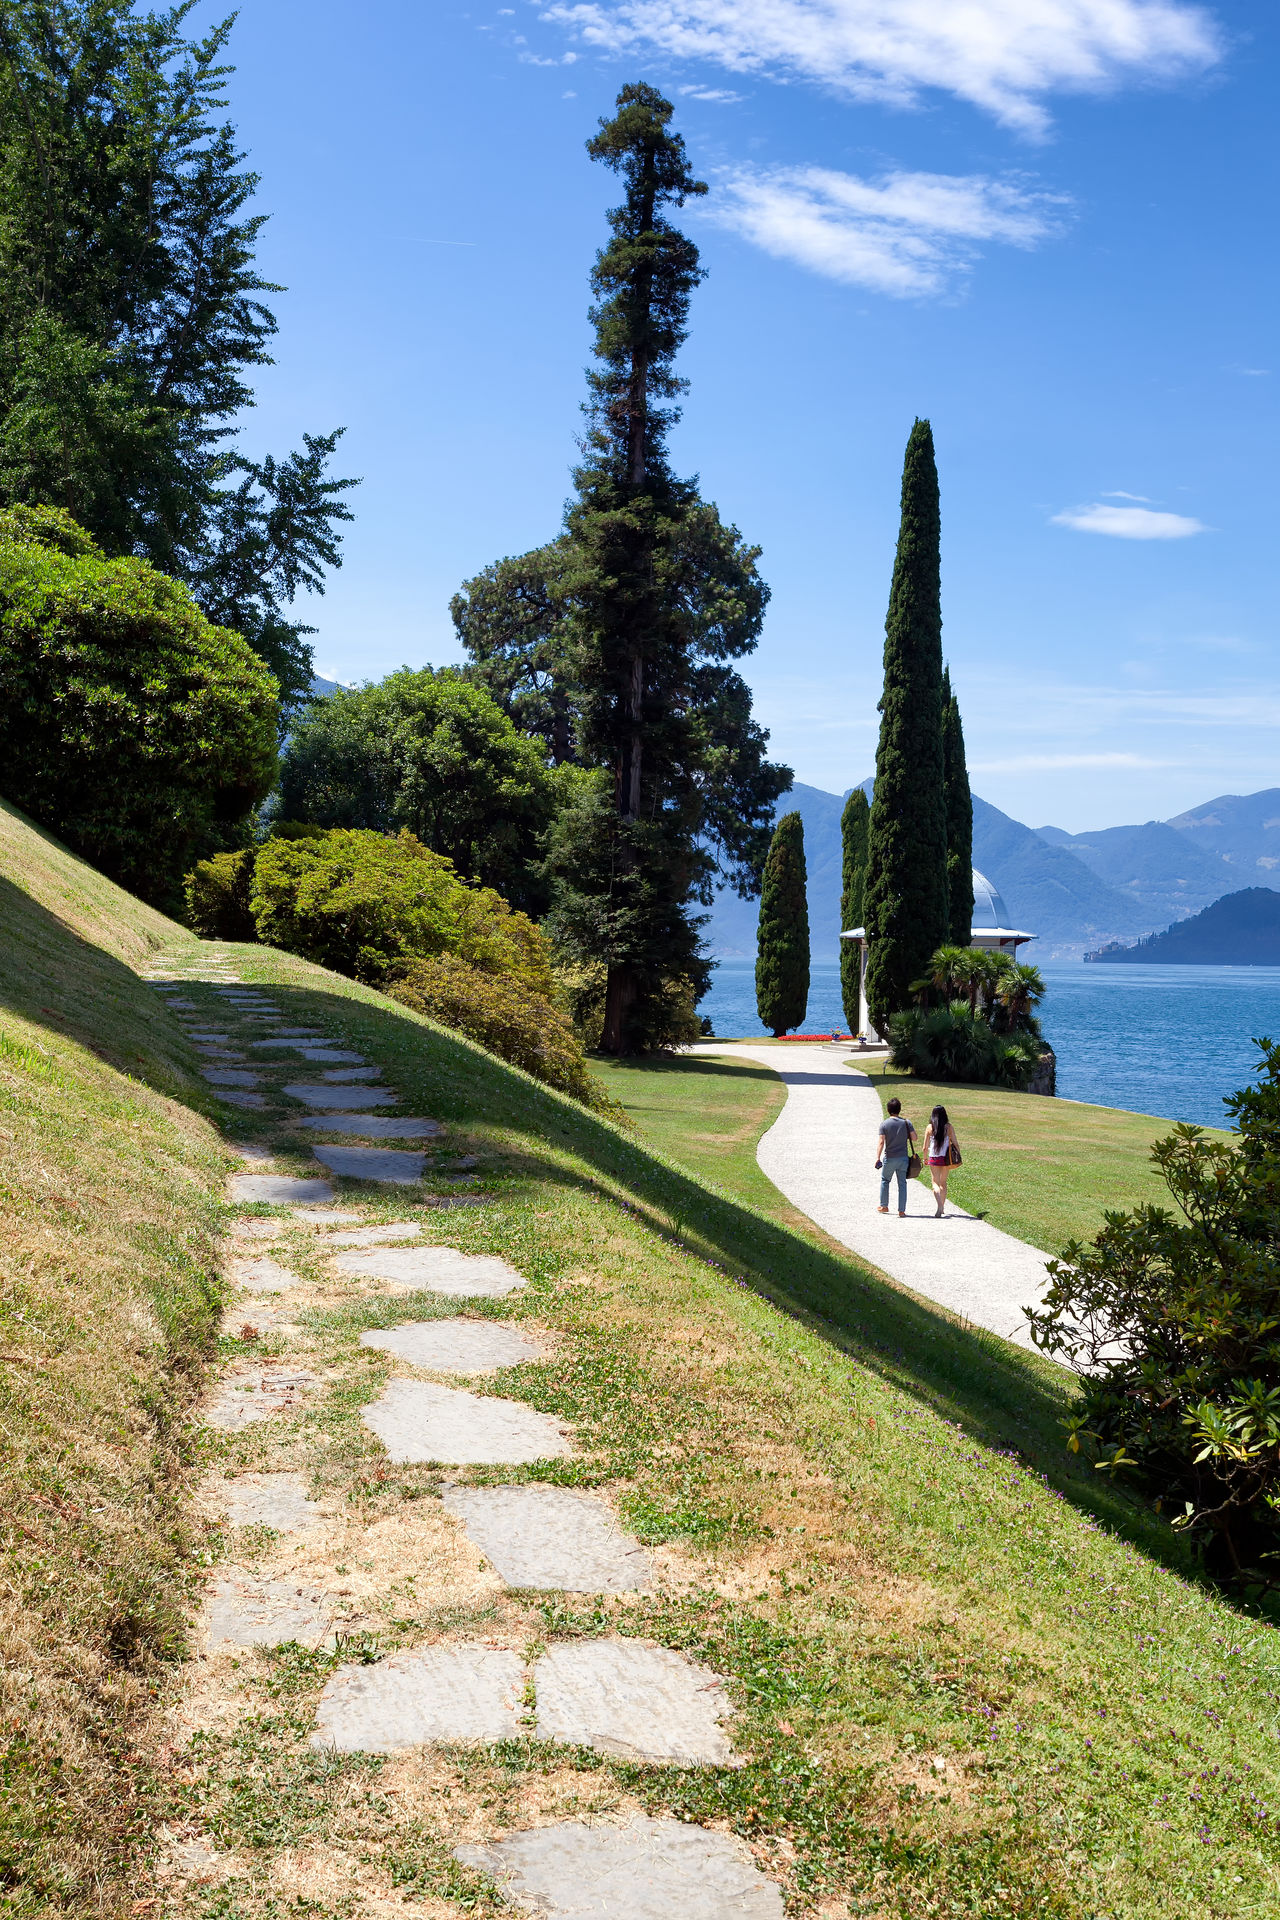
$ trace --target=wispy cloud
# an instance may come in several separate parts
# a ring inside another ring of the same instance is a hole
[[[894,171],[875,180],[817,167],[766,170],[740,169],[725,176],[707,214],[776,257],[787,259],[824,276],[899,297],[938,295],[970,267],[981,242],[1032,246],[1056,229],[1064,198],[1030,190],[1019,180]]]
[[[1130,540],[1180,540],[1206,531],[1205,524],[1191,517],[1144,507],[1118,507],[1097,502],[1053,514],[1051,523],[1081,531]]]
[[[708,102],[723,104],[735,104],[740,102],[743,96],[735,91],[691,84],[678,87],[678,95]]]
[[[1221,57],[1222,38],[1206,9],[1178,0],[553,0],[541,17],[568,28],[594,47],[630,55],[649,48],[743,72],[815,81],[852,97],[912,106],[924,88],[949,91],[1024,133],[1039,137],[1049,126],[1041,96],[1054,91],[1103,93],[1129,81],[1168,80],[1209,67]]]
[[[1141,496],[1122,490],[1103,490],[1102,499],[1119,499],[1146,504],[1150,504],[1150,498],[1146,496]]]

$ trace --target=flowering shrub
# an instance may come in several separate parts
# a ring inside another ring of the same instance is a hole
[[[1089,1247],[1073,1241],[1049,1267],[1051,1283],[1044,1305],[1027,1313],[1035,1343],[1081,1375],[1081,1408],[1068,1422],[1068,1446],[1092,1454],[1100,1471],[1132,1477],[1182,1529],[1201,1540],[1210,1569],[1237,1583],[1262,1589],[1280,1587],[1280,1048],[1262,1040],[1262,1082],[1226,1101],[1240,1128],[1239,1146],[1209,1140],[1200,1128],[1181,1124],[1151,1152],[1179,1212],[1151,1206],[1105,1216],[1105,1227]]]

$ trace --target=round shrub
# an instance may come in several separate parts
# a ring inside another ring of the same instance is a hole
[[[109,559],[63,510],[18,506],[0,512],[0,765],[5,795],[92,863],[143,897],[173,905],[190,853],[242,818],[271,789],[276,767],[277,682],[238,634],[210,624],[183,585],[133,558]]]
[[[256,855],[253,847],[217,854],[198,864],[185,878],[184,889],[188,924],[204,938],[252,943],[257,937],[250,901]]]

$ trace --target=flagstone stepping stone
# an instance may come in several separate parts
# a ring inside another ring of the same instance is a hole
[[[277,1304],[268,1306],[260,1299],[250,1303],[240,1299],[231,1303],[224,1311],[221,1328],[224,1335],[240,1339],[256,1339],[265,1334],[299,1330],[296,1324],[289,1316],[293,1309]]]
[[[256,1294],[267,1294],[283,1292],[299,1284],[298,1277],[269,1257],[264,1256],[253,1260],[234,1260],[230,1266],[230,1278],[244,1290]]]
[[[229,1197],[233,1202],[278,1204],[303,1203],[315,1204],[333,1200],[336,1196],[331,1183],[322,1179],[291,1178],[286,1176],[255,1174],[237,1174],[229,1178]],[[269,1150],[259,1150],[263,1158],[272,1158]]]
[[[289,1051],[295,1051],[295,1041],[312,1036],[287,1034],[251,1040],[247,1044],[256,1049],[263,1050],[271,1049]],[[319,1040],[323,1036],[314,1036]]]
[[[279,1532],[302,1531],[315,1525],[324,1517],[322,1508],[306,1497],[306,1483],[301,1475],[252,1473],[239,1476],[233,1481],[218,1479],[209,1484],[209,1493],[224,1509],[231,1524],[235,1526],[261,1525]]]
[[[228,1142],[228,1147],[246,1162],[256,1164],[270,1162],[274,1157],[273,1149],[258,1143]]]
[[[394,1463],[515,1464],[565,1456],[571,1445],[554,1419],[516,1401],[485,1397],[432,1383],[395,1379],[388,1382],[379,1400],[361,1409],[361,1418],[382,1441]]]
[[[237,1220],[231,1229],[236,1240],[272,1240],[278,1238],[285,1229],[286,1223],[277,1218],[260,1218],[252,1217]]]
[[[337,1147],[315,1146],[312,1150],[314,1158],[335,1174],[345,1177],[392,1184],[416,1184],[421,1178],[426,1156],[422,1153],[363,1147]]]
[[[472,1741],[495,1742],[516,1738],[520,1731],[520,1704],[524,1681],[524,1664],[514,1651],[465,1643],[396,1654],[376,1664],[341,1666],[328,1681],[318,1703],[312,1747],[383,1753],[418,1745]]]
[[[188,1036],[193,1042],[207,1045],[230,1044],[230,1035],[224,1031],[208,1030],[189,1031]]]
[[[295,1207],[293,1211],[296,1217],[320,1226],[361,1221],[365,1216],[358,1212],[302,1207]]]
[[[746,1846],[736,1838],[677,1820],[638,1815],[622,1826],[591,1825],[569,1820],[514,1835],[490,1846],[468,1845],[455,1848],[455,1857],[463,1864],[490,1874],[511,1900],[552,1920],[737,1920],[785,1920],[781,1891],[757,1869]]]
[[[365,1106],[384,1106],[397,1104],[397,1096],[387,1089],[358,1086],[336,1086],[319,1083],[290,1082],[281,1091],[287,1096],[314,1108],[353,1109]]]
[[[732,1745],[718,1722],[733,1711],[719,1676],[673,1651],[631,1640],[598,1640],[553,1644],[534,1667],[539,1737],[581,1746],[628,1759],[685,1766],[735,1764]]]
[[[485,1321],[459,1318],[405,1324],[389,1330],[362,1333],[361,1344],[371,1348],[388,1351],[420,1368],[467,1374],[485,1373],[542,1357],[542,1348],[515,1327]]]
[[[348,1231],[330,1234],[326,1238],[326,1244],[342,1247],[376,1246],[417,1237],[421,1231],[420,1225],[413,1223],[392,1223],[384,1225],[371,1225]]]
[[[216,1096],[221,1102],[248,1109],[264,1109],[267,1103],[263,1095],[253,1092],[219,1089]]]
[[[381,1070],[376,1067],[368,1067],[325,1070],[320,1076],[321,1082],[330,1085],[365,1083],[375,1080]]]
[[[283,1410],[299,1403],[303,1396],[320,1384],[316,1376],[306,1370],[274,1368],[247,1374],[225,1376],[207,1406],[204,1418],[206,1426],[231,1433],[265,1420]]]
[[[369,1064],[364,1056],[352,1051],[330,1047],[313,1047],[295,1044],[291,1049],[310,1062],[329,1065],[365,1065]]]
[[[345,1134],[372,1139],[416,1139],[436,1137],[440,1131],[438,1123],[420,1118],[364,1114],[338,1113],[310,1116],[299,1123],[306,1129]]]
[[[250,1087],[260,1085],[261,1075],[255,1071],[248,1069],[216,1069],[201,1069],[203,1079],[216,1086],[231,1086]]]
[[[261,1579],[241,1568],[227,1567],[212,1585],[203,1613],[210,1651],[224,1646],[244,1648],[279,1645],[292,1641],[315,1648],[332,1639],[333,1614],[324,1596],[287,1582]]]
[[[338,1272],[388,1282],[405,1291],[427,1291],[462,1297],[501,1297],[524,1288],[527,1283],[515,1268],[496,1255],[469,1255],[451,1247],[430,1246],[339,1253],[332,1264]]]
[[[195,1050],[211,1063],[225,1063],[244,1062],[246,1057],[243,1053],[225,1044],[207,1043],[196,1043]]]
[[[592,1593],[646,1590],[653,1582],[650,1560],[634,1537],[622,1532],[603,1500],[573,1490],[536,1484],[493,1488],[448,1488],[443,1495],[444,1506],[462,1520],[469,1538],[479,1547],[508,1586]],[[370,1345],[386,1336],[365,1334],[362,1342]],[[419,1365],[434,1364],[405,1353]]]
[[[183,999],[170,999],[164,1002],[170,1009],[175,1011],[179,1010],[193,1012],[197,1011],[198,1003]]]

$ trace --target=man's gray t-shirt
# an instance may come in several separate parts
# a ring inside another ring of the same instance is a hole
[[[911,1128],[908,1120],[900,1116],[887,1116],[882,1123],[882,1131],[884,1138],[884,1157],[888,1159],[909,1157]]]

